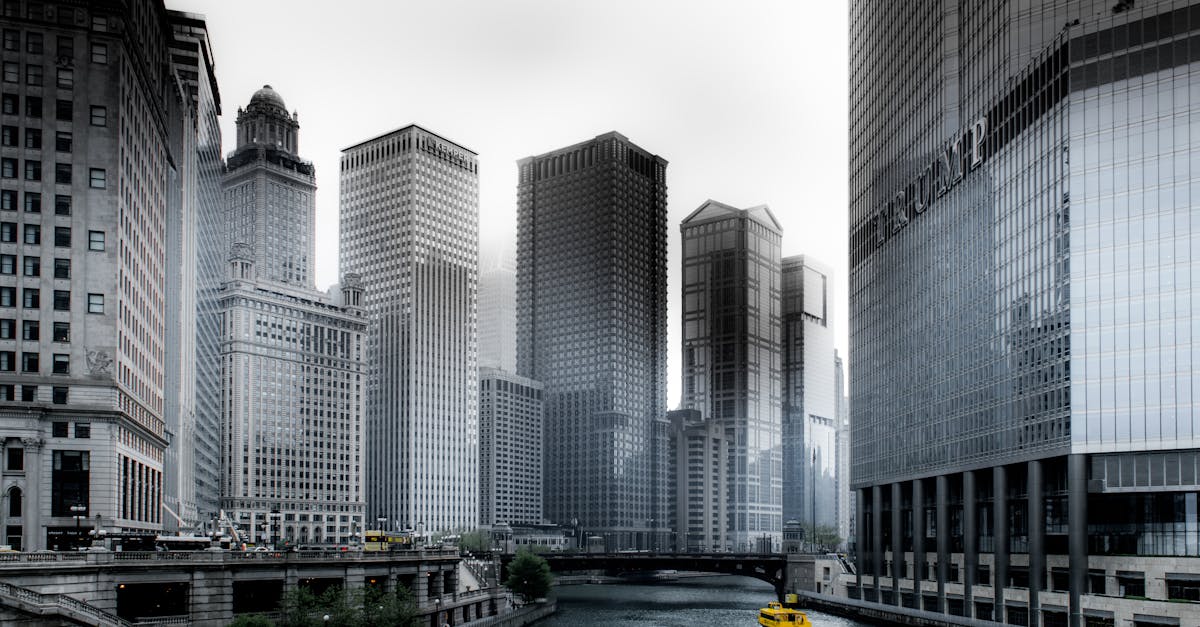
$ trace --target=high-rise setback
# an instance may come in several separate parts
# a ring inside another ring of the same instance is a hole
[[[605,537],[609,548],[654,547],[658,534],[666,535],[665,428],[666,320],[666,161],[638,147],[618,133],[610,132],[571,146],[518,161],[517,371],[545,385],[545,516],[553,523],[578,526],[583,534]]]
[[[359,274],[366,288],[363,300],[368,317],[367,446],[368,519],[389,529],[419,528],[428,531],[474,528],[478,522],[478,448],[476,314],[478,260],[478,167],[476,153],[422,127],[411,125],[343,149],[341,160],[341,270]]]

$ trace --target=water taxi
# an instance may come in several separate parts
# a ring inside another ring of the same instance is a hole
[[[786,608],[779,602],[770,602],[767,607],[761,609],[758,618],[758,624],[767,627],[811,627],[812,624],[804,613],[791,608]]]

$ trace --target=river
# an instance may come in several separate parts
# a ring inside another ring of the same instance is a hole
[[[756,626],[757,610],[775,598],[773,588],[767,583],[747,577],[717,576],[689,578],[670,582],[642,584],[592,584],[557,586],[554,591],[558,601],[558,612],[552,617],[538,622],[535,627],[626,627],[630,626],[719,627]],[[867,624],[810,610],[807,615],[816,627],[859,627]]]

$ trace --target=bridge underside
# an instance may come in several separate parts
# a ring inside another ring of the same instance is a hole
[[[543,555],[553,572],[561,574],[570,572],[603,570],[625,573],[647,573],[670,570],[681,571],[706,572],[752,577],[769,583],[774,587],[777,597],[782,600],[786,584],[786,557],[755,554],[646,554],[618,553],[614,554],[553,554]],[[505,570],[513,556],[509,556],[502,559]]]

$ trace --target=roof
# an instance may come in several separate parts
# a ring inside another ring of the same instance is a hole
[[[681,226],[690,224],[734,217],[751,219],[774,231],[781,233],[783,229],[766,204],[758,205],[745,209],[739,209],[723,203],[709,199],[698,208],[681,221]]]
[[[344,153],[364,145],[410,129],[418,129],[441,140],[449,143],[478,157],[477,152],[457,142],[414,123],[413,123],[359,142],[355,144],[342,149],[343,154]]]

